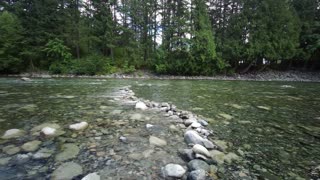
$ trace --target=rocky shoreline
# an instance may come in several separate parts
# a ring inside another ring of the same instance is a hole
[[[52,75],[46,72],[42,73],[28,73],[9,75],[2,75],[2,77],[18,77],[41,78],[85,78],[104,79],[108,79],[112,78],[119,79],[159,79],[163,80],[168,79],[173,79],[184,80],[182,79],[191,80],[228,80],[232,81],[232,80],[255,81],[286,81],[291,82],[289,81],[296,82],[320,82],[320,72],[312,72],[290,71],[268,71],[256,73],[236,74],[228,76],[224,75],[208,76],[180,76],[160,75],[156,75],[156,74],[144,71],[140,71],[132,74],[121,74],[99,75],[92,76],[82,75]]]

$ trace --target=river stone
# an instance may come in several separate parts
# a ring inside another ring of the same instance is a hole
[[[208,124],[208,122],[204,120],[200,119],[198,122],[203,126],[207,126]]]
[[[0,166],[4,166],[8,164],[11,159],[11,157],[6,157],[8,158],[0,158]]]
[[[211,158],[217,162],[218,164],[222,164],[224,163],[225,155],[223,152],[216,150],[212,150],[211,152],[210,150]]]
[[[197,122],[193,122],[190,126],[193,128],[200,128],[201,126],[201,124]]]
[[[137,109],[144,110],[148,109],[148,108],[144,102],[139,101],[139,102],[136,103],[135,108]]]
[[[179,153],[182,157],[188,161],[195,159],[195,157],[194,153],[192,149],[181,149],[180,148]]]
[[[40,132],[43,128],[48,127],[55,129],[59,129],[61,128],[60,125],[53,123],[45,123],[41,124],[31,129],[31,133],[33,134],[37,132]]]
[[[51,157],[53,153],[53,150],[48,149],[46,148],[42,148],[33,155],[33,159],[45,159]]]
[[[193,159],[195,160],[190,161],[187,165],[189,169],[190,170],[192,171],[201,169],[206,171],[207,173],[210,169],[210,166],[204,161],[197,159]]]
[[[162,167],[162,171],[165,178],[169,177],[180,178],[186,173],[186,171],[181,165],[175,164],[167,164],[163,169]]]
[[[165,140],[158,138],[154,136],[150,136],[149,141],[150,144],[153,145],[163,147],[161,146],[166,146],[167,144],[167,142]]]
[[[194,153],[205,155],[206,157],[210,157],[210,154],[208,150],[204,147],[201,145],[197,144],[195,145],[194,145],[192,149]]]
[[[79,153],[79,149],[77,145],[69,143],[70,144],[66,144],[62,145],[62,152],[60,152],[60,153],[56,155],[55,160],[58,161],[64,161],[75,158]]]
[[[2,137],[2,139],[7,139],[18,138],[26,134],[25,133],[23,130],[17,129],[9,129],[11,130],[7,130]]]
[[[37,140],[33,140],[35,141],[31,141],[26,143],[21,146],[22,149],[27,152],[32,152],[37,150],[42,142]]]
[[[81,180],[100,180],[100,176],[95,172],[96,173],[91,173],[82,178]]]
[[[215,149],[216,147],[212,142],[206,139],[204,139],[203,142],[204,147],[208,149]]]
[[[184,136],[185,142],[188,144],[198,144],[202,145],[203,144],[202,141],[204,140],[196,131],[190,130],[186,132]]]
[[[195,170],[189,173],[188,178],[188,180],[205,180],[206,178],[206,171],[202,169],[197,169],[199,170]]]
[[[88,123],[86,122],[79,122],[81,123],[77,123],[69,125],[69,129],[79,131],[86,129],[88,127]]]
[[[82,168],[79,164],[72,162],[67,162],[61,165],[52,173],[51,178],[53,180],[67,180],[72,179],[77,176],[81,175],[83,173],[83,169]]]
[[[14,145],[9,145],[7,146],[2,148],[2,151],[9,155],[13,155],[18,153],[18,151],[19,153],[21,149],[18,147]]]
[[[192,124],[193,123],[197,122],[197,119],[192,117],[193,118],[186,119],[184,123],[187,127],[188,126]]]

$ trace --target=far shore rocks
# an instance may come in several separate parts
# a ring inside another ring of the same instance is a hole
[[[83,169],[82,168],[79,164],[72,162],[66,162],[58,167],[52,174],[52,180],[63,180],[72,179],[77,176],[81,175],[83,173]]]
[[[9,129],[11,130],[7,130],[2,137],[2,139],[7,139],[18,138],[24,135],[25,135],[25,131],[18,129]]]
[[[79,122],[81,123],[71,124],[69,127],[69,129],[79,131],[86,129],[89,125],[87,122]]]

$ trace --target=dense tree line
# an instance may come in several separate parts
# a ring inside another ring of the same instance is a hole
[[[34,71],[49,70],[53,73],[96,74],[112,73],[120,70],[125,73],[129,73],[139,69],[151,69],[159,73],[185,75],[212,75],[216,73],[230,73],[237,72],[244,73],[250,70],[260,71],[267,68],[286,69],[298,68],[308,70],[314,70],[320,67],[320,0],[102,0],[1,0],[0,5],[0,73],[16,73],[26,71]]]

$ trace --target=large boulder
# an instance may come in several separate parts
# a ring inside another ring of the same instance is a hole
[[[171,177],[176,178],[181,178],[186,172],[186,171],[181,165],[177,164],[167,164],[163,169],[162,167],[162,171],[165,178]]]
[[[26,152],[32,152],[37,150],[42,142],[37,140],[33,140],[35,141],[31,141],[26,143],[21,146],[22,149]]]
[[[68,162],[61,165],[52,173],[51,178],[53,180],[64,180],[73,179],[73,178],[78,176],[82,174],[83,173],[83,169],[82,168],[79,164],[72,162]]]
[[[73,130],[80,131],[85,129],[89,126],[87,122],[82,122],[78,123],[69,125],[69,129]]]
[[[144,110],[148,109],[147,105],[143,102],[140,101],[136,103],[135,108],[137,109]]]
[[[184,136],[185,142],[188,144],[198,144],[202,145],[203,144],[203,140],[204,140],[196,131],[190,130],[186,132]]]
[[[18,138],[24,135],[25,135],[25,131],[18,129],[9,129],[11,130],[7,130],[2,137],[2,139],[7,139]]]

